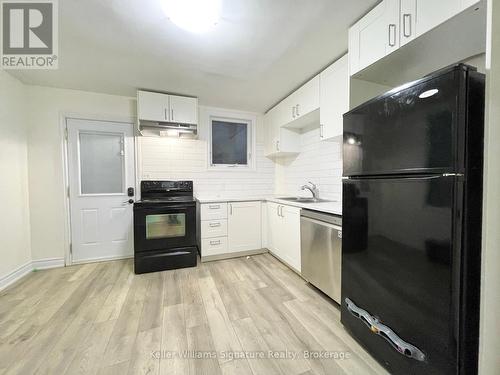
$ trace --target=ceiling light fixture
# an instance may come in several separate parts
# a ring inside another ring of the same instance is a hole
[[[220,18],[222,0],[161,0],[163,9],[169,20],[179,27],[187,31],[194,33],[200,33],[207,32],[217,24]]]

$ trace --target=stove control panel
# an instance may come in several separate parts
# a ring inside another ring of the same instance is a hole
[[[193,181],[160,181],[156,180],[154,181],[141,181],[141,192],[149,192],[154,191],[158,192],[162,191],[165,192],[174,191],[178,191],[193,192]]]

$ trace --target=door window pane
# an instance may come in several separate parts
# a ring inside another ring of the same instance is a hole
[[[146,218],[146,239],[156,239],[176,237],[184,237],[186,230],[186,215],[177,213],[175,214],[169,214],[147,215]]]
[[[224,121],[218,120],[212,120],[212,165],[248,165],[248,123]]]
[[[123,151],[123,136],[119,134],[95,133],[79,133],[80,159],[80,170],[81,194],[102,194],[123,193],[124,162]]]

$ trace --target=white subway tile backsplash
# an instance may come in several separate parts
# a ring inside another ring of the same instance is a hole
[[[277,193],[285,195],[301,195],[305,196],[311,193],[302,191],[299,188],[308,181],[311,181],[318,186],[320,193],[320,197],[340,201],[342,192],[342,139],[331,141],[320,141],[319,129],[314,129],[302,134],[301,135],[301,151],[296,158],[289,160],[278,161],[277,170],[277,180],[276,185]]]
[[[226,196],[231,197],[244,195],[249,197],[266,196],[274,193],[275,167],[273,162],[265,157],[263,144],[257,143],[256,148],[257,157],[255,170],[241,171],[242,170],[220,171],[208,169],[208,162],[207,141],[199,139],[194,140],[153,137],[139,137],[140,155],[139,160],[141,179],[150,180],[193,180],[195,194],[209,196]]]
[[[271,195],[276,193],[282,195],[307,195],[311,193],[300,190],[300,186],[309,181],[318,185],[321,197],[326,199],[341,200],[342,188],[341,178],[342,174],[342,143],[341,139],[334,141],[320,141],[319,128],[301,134],[301,152],[293,159],[279,159],[274,162],[264,156],[264,147],[262,143],[256,143],[256,166],[254,170],[243,171],[239,170],[223,171],[208,169],[208,150],[206,140],[200,139],[193,140],[156,137],[139,137],[140,152],[139,156],[140,178],[148,180],[193,180],[195,193],[199,195],[236,197],[241,196],[255,197]]]

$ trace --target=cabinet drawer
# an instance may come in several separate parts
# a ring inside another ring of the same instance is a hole
[[[202,239],[201,244],[202,245],[201,254],[202,257],[224,254],[227,253],[228,245],[227,237],[217,237],[213,238]]]
[[[201,205],[201,220],[208,220],[227,219],[227,203],[208,203]]]
[[[219,220],[201,221],[201,239],[208,238],[219,237],[223,236],[227,236],[227,221],[228,220],[224,219]]]

